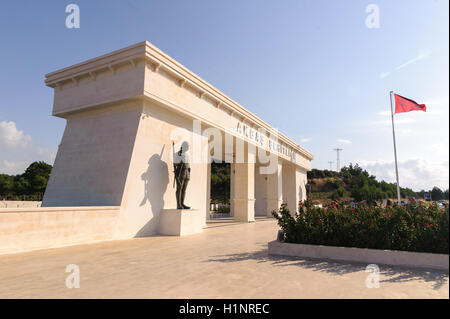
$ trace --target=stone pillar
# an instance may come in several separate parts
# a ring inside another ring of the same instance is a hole
[[[266,217],[271,217],[272,210],[278,210],[283,200],[282,195],[282,178],[283,180],[282,173],[283,167],[280,161],[277,165],[277,170],[272,174],[267,174],[266,177]]]
[[[307,199],[306,192],[306,188],[305,186],[307,182],[307,172],[299,167],[295,167],[295,171],[296,193],[296,198],[297,198],[296,202],[305,200]]]
[[[254,152],[249,152],[247,146],[245,149],[245,163],[231,163],[231,195],[230,193],[231,201],[231,207],[232,213],[231,213],[236,221],[249,222],[254,221],[255,209],[255,196],[254,192],[255,186],[254,182],[255,178],[255,162],[256,158]]]
[[[259,216],[264,217],[267,215],[266,210],[266,175],[261,173],[261,167],[263,166],[257,164],[255,167],[255,216]]]
[[[205,222],[203,226],[206,227],[206,223],[209,219],[210,221],[211,197],[211,163],[208,163],[207,166],[207,183],[206,202],[206,215]]]
[[[291,213],[296,212],[298,204],[299,199],[299,195],[297,183],[297,175],[296,168],[292,163],[284,162],[282,166],[282,194],[283,200],[287,205]],[[298,183],[302,182],[299,179]]]
[[[231,163],[230,164],[230,216],[233,217],[234,217],[235,206],[234,203],[233,199],[235,198],[235,167],[233,162]]]

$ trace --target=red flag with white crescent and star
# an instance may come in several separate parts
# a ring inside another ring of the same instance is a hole
[[[424,104],[419,104],[412,100],[401,96],[394,93],[395,99],[395,114],[400,113],[413,111],[418,110],[426,112],[426,105]]]

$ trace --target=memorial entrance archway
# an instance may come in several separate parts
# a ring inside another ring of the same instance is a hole
[[[236,221],[251,222],[258,215],[268,215],[284,201],[294,208],[305,192],[306,172],[311,169],[312,155],[287,137],[148,42],[145,41],[46,75],[46,84],[54,89],[53,115],[66,119],[66,126],[44,197],[42,206],[120,206],[113,238],[127,238],[161,233],[162,225],[169,219],[163,216],[176,208],[173,169],[173,142],[177,149],[181,142],[188,140],[191,146],[191,178],[185,200],[199,215],[201,225],[205,226],[209,210],[210,167],[207,154],[211,133],[223,135],[223,159],[231,162],[231,210]],[[191,217],[181,214],[181,219]]]

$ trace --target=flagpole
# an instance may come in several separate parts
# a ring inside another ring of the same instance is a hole
[[[393,139],[394,148],[395,162],[396,179],[397,189],[397,193],[398,205],[400,205],[401,204],[399,180],[398,168],[397,159],[396,142],[395,135],[394,120],[394,116],[392,99],[392,95],[393,91],[390,91],[391,114],[392,123]]]

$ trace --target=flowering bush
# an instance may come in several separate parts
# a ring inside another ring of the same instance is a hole
[[[292,215],[286,205],[282,204],[278,212],[274,211],[272,213],[284,233],[284,241],[290,243],[353,247],[438,253],[449,254],[449,207],[439,208],[438,204],[426,205],[420,203],[408,204],[404,206],[394,206],[385,208],[369,206],[362,204],[353,207],[335,202],[322,208],[316,207],[309,201],[299,203],[298,212]]]

